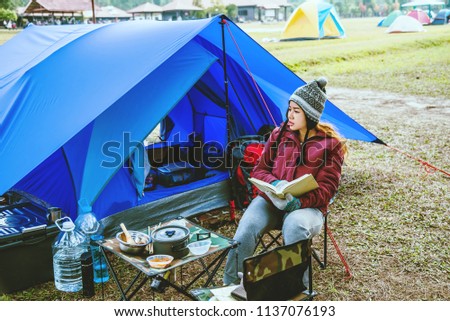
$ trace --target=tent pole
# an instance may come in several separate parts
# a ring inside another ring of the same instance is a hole
[[[225,105],[227,121],[227,143],[230,142],[231,138],[230,117],[229,96],[229,91],[227,69],[226,49],[225,38],[225,33],[224,26],[226,23],[225,18],[223,15],[220,24],[221,24],[222,34],[223,59],[224,80],[225,98]]]
[[[93,24],[96,24],[95,6],[95,0],[91,0],[92,14],[92,20]]]
[[[226,50],[225,35],[225,31],[226,17],[222,14],[220,23],[221,25],[222,38],[223,60],[224,79],[225,99],[226,118],[227,124],[226,128],[227,132],[227,145],[225,149],[226,153],[226,157],[228,157],[228,145],[231,140],[231,119],[229,101],[228,82],[227,67]],[[235,203],[234,201],[235,197],[235,193],[232,182],[232,165],[229,169],[229,179],[231,191],[231,200],[229,201],[230,207],[230,220],[233,221],[235,220]]]

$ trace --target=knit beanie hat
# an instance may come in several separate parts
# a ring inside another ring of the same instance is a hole
[[[307,119],[308,129],[312,129],[319,121],[323,111],[327,97],[325,87],[327,83],[327,78],[322,77],[298,88],[294,92],[290,97],[289,101],[293,101],[299,105],[303,110]]]

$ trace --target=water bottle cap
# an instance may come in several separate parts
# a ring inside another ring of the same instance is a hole
[[[73,222],[71,221],[65,221],[64,223],[63,221],[62,228],[66,230],[70,230],[74,228],[75,226]]]

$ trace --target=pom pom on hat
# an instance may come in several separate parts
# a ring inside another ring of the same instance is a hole
[[[306,116],[314,126],[318,123],[323,112],[323,111],[327,97],[325,88],[327,84],[327,79],[323,77],[318,78],[318,79],[308,83],[296,89],[289,99],[291,101],[293,101],[299,105],[304,111]]]
[[[325,77],[321,77],[315,80],[317,83],[320,89],[325,93],[326,93],[326,89],[325,88],[328,82],[326,78]]]

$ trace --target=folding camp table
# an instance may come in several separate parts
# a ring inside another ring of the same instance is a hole
[[[207,278],[202,287],[207,287],[213,283],[213,279],[230,250],[238,245],[238,242],[218,234],[198,225],[186,219],[182,218],[175,220],[179,223],[185,224],[190,231],[190,242],[196,241],[196,234],[210,233],[212,243],[210,249],[204,255],[192,255],[191,253],[182,258],[174,259],[168,268],[161,269],[155,269],[150,267],[145,258],[150,254],[138,255],[132,255],[125,253],[120,250],[119,243],[115,237],[103,240],[98,242],[101,246],[103,252],[109,251],[136,269],[137,273],[133,280],[124,289],[117,273],[107,255],[105,257],[113,278],[120,292],[122,300],[130,300],[144,286],[147,281],[154,280],[158,281],[173,288],[179,292],[195,300],[195,297],[188,291],[194,283],[206,274]],[[188,264],[191,264],[197,260],[202,266],[201,270],[197,275],[191,276],[192,279],[187,283],[183,285],[183,278],[182,267]],[[181,271],[181,275],[176,281],[169,278],[163,278],[167,271],[173,273],[179,267]],[[174,220],[170,220],[161,224],[161,226],[173,224]],[[214,256],[210,262],[206,263],[204,259],[210,256]],[[146,234],[148,228],[140,230]],[[155,227],[154,225],[151,230]]]

